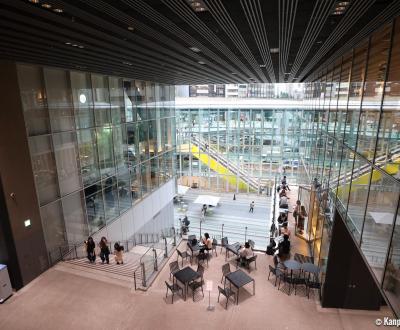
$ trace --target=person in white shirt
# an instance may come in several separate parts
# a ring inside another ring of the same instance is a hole
[[[249,243],[247,242],[246,242],[244,247],[239,251],[239,255],[242,259],[243,258],[247,259],[253,256],[254,254]]]

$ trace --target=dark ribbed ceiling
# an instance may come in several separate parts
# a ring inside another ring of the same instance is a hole
[[[279,82],[297,82],[307,80],[315,70],[327,64],[383,24],[400,14],[400,0],[358,0],[348,1],[326,0],[124,0],[81,0],[55,1],[0,0],[0,57],[11,60],[90,71],[174,84]],[[205,8],[195,12],[194,8]]]

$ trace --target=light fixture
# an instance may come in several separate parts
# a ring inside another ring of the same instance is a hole
[[[126,28],[130,31],[134,31],[134,27],[133,26],[129,26]]]
[[[87,99],[85,95],[86,94],[81,94],[80,93],[79,98],[80,103],[84,104],[85,102],[86,104]]]
[[[37,4],[39,3],[39,0],[27,0],[32,3]]]
[[[322,44],[324,42],[322,40],[318,40],[317,42],[316,40],[316,44]]]
[[[238,73],[233,72],[230,74],[235,75]]]
[[[201,65],[205,65],[205,62],[201,61],[199,61],[197,62]]]
[[[65,42],[66,45],[71,45],[71,43],[69,42]]]
[[[83,49],[85,47],[82,45],[80,45],[77,47]]]
[[[266,64],[261,64],[259,65],[261,68],[265,68],[266,66]]]
[[[49,8],[53,7],[49,4],[45,3],[41,5],[43,6],[42,7],[47,9],[51,9]]]
[[[202,51],[198,48],[196,47],[190,47],[188,48],[194,52],[198,53]]]
[[[270,53],[275,54],[275,53],[279,53],[279,48],[270,48]]]
[[[125,62],[127,61],[121,63],[127,65],[131,66],[134,65],[130,62]]]
[[[78,47],[78,45],[76,44],[72,44],[73,47]]]
[[[63,11],[63,9],[57,8],[53,9],[53,11],[57,13],[62,13]]]

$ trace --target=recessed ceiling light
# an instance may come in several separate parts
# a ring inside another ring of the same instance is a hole
[[[42,4],[42,8],[43,7],[47,9],[50,9],[52,6],[49,4],[46,3]]]
[[[266,67],[266,64],[260,64],[259,66],[262,68]]]
[[[65,42],[66,45],[71,45],[71,43],[69,42]]]
[[[57,8],[53,9],[53,11],[57,13],[62,13],[63,11],[63,9]]]
[[[73,47],[77,47],[79,45],[75,44],[72,44]]]
[[[197,52],[201,52],[201,50],[199,48],[195,47],[190,47],[188,48],[194,52],[199,53]]]
[[[199,64],[204,65],[205,63],[206,62],[200,61],[198,61]]]
[[[290,72],[285,72],[285,74],[290,74]]]
[[[279,52],[279,48],[270,48],[270,53],[278,53]]]
[[[39,0],[27,0],[30,2],[35,4],[39,3]]]
[[[320,40],[315,42],[317,43],[315,44],[322,44],[324,42]]]
[[[134,31],[134,27],[133,26],[129,26],[126,28],[130,31]]]
[[[233,72],[230,74],[236,75],[238,73]]]
[[[78,46],[79,48],[83,49],[84,47],[85,46],[82,45]]]

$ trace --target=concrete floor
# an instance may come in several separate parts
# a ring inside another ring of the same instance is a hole
[[[241,289],[239,305],[234,305],[231,300],[226,311],[224,297],[217,303],[218,288],[221,278],[221,267],[225,262],[225,254],[218,249],[218,257],[212,257],[203,279],[213,281],[214,286],[211,295],[211,303],[216,309],[212,312],[207,311],[209,293],[205,291],[205,297],[197,292],[194,303],[189,295],[186,301],[179,297],[171,305],[171,296],[165,297],[165,281],[170,279],[168,266],[163,268],[148,292],[132,291],[130,283],[124,283],[92,273],[67,270],[64,265],[54,267],[43,274],[0,306],[0,329],[92,329],[227,329],[362,329],[376,329],[375,320],[384,316],[391,316],[391,312],[386,308],[374,312],[331,309],[322,309],[314,294],[308,300],[303,289],[299,288],[297,295],[288,295],[286,288],[279,290],[274,285],[273,275],[268,282],[268,264],[272,264],[272,257],[264,254],[258,254],[257,271],[252,264],[250,275],[256,280],[256,295],[252,296],[252,284]],[[302,241],[293,237],[293,252],[300,252],[304,254],[306,250]],[[185,251],[185,241],[178,248]],[[176,252],[170,259],[176,260]],[[190,262],[185,262],[184,267],[188,266]],[[232,262],[231,270],[236,268]],[[294,195],[291,201],[296,200]]]

